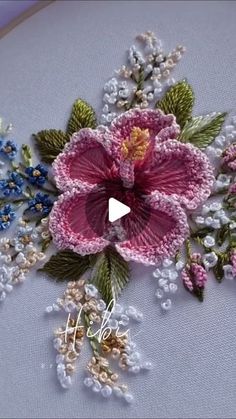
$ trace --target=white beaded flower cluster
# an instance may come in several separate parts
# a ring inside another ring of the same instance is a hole
[[[216,166],[216,168],[220,161],[220,159],[222,155],[223,150],[231,144],[236,140],[236,116],[232,116],[229,124],[226,124],[223,128],[221,134],[215,138],[215,139],[211,145],[207,147],[205,151],[212,163]],[[228,176],[223,174],[222,175],[222,176],[218,183],[216,183],[216,190],[223,188],[228,186],[227,181],[228,183]]]
[[[44,260],[45,254],[41,252],[38,246],[38,241],[40,241],[40,236],[37,231],[32,228],[26,221],[19,219],[14,238],[13,239],[5,237],[0,239],[0,301],[4,301],[8,293],[12,291],[14,285],[24,282],[29,271],[35,266],[37,262]]]
[[[119,376],[110,366],[109,357],[113,360],[118,362],[118,365],[122,370],[136,374],[144,370],[148,370],[152,367],[150,361],[143,361],[141,355],[136,349],[136,345],[131,339],[129,335],[130,331],[126,329],[132,320],[139,322],[142,321],[143,316],[141,312],[132,306],[124,307],[120,304],[116,304],[110,313],[106,304],[99,296],[98,291],[94,285],[85,281],[83,278],[76,282],[70,281],[66,289],[62,298],[58,298],[56,303],[46,308],[46,313],[62,311],[68,313],[68,319],[65,326],[56,329],[53,344],[58,353],[56,357],[57,371],[57,377],[62,387],[66,389],[70,388],[72,384],[71,376],[75,369],[76,360],[78,359],[85,336],[89,339],[93,354],[87,366],[88,375],[84,380],[84,385],[89,388],[95,393],[99,393],[105,398],[109,398],[112,394],[117,397],[122,398],[129,403],[133,400],[132,395],[127,392],[127,385],[117,383]]]
[[[184,263],[181,261],[175,262],[174,259],[165,259],[160,267],[156,268],[153,272],[154,277],[158,283],[158,287],[155,294],[158,300],[163,311],[169,311],[172,306],[172,298],[174,294],[178,291],[178,286],[176,282],[179,278],[180,273],[184,266]]]
[[[116,71],[116,76],[111,78],[104,86],[104,94],[103,99],[104,105],[100,122],[103,124],[108,124],[120,113],[133,107],[146,108],[156,101],[159,100],[168,88],[176,82],[171,76],[171,73],[178,62],[181,58],[185,50],[184,46],[177,46],[172,52],[165,54],[163,50],[161,41],[157,38],[153,32],[149,31],[143,34],[138,35],[136,39],[141,43],[141,47],[140,51],[134,44],[128,50],[128,65],[123,65],[120,69]]]

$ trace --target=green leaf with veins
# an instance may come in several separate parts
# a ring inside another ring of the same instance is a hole
[[[82,256],[69,250],[60,251],[56,254],[52,256],[48,262],[42,267],[44,268],[39,269],[39,272],[43,272],[47,274],[58,282],[63,281],[74,281],[79,280],[82,275],[91,267],[90,260],[90,256]]]
[[[23,144],[21,150],[22,158],[24,166],[28,167],[31,166],[32,166],[32,153],[31,149],[29,145]]]
[[[37,147],[42,161],[46,163],[52,163],[55,159],[62,151],[65,145],[70,139],[69,135],[62,131],[53,129],[44,130],[37,133],[33,135]]]
[[[99,255],[96,263],[94,269],[94,274],[92,278],[92,281],[97,287],[107,305],[113,300],[116,301],[119,295],[123,289],[127,284],[130,278],[130,274],[129,265],[115,249],[111,247],[108,247]],[[110,304],[109,309],[112,310],[112,304]]]
[[[194,101],[194,94],[191,86],[184,80],[177,83],[171,87],[169,89],[161,100],[157,102],[156,107],[162,110],[166,114],[174,114],[176,118],[177,123],[183,128],[186,122],[190,119],[192,112]]]
[[[190,143],[201,149],[204,149],[211,144],[219,133],[225,120],[227,113],[213,113],[205,116],[201,116],[193,117],[187,122],[183,128],[179,138],[180,141]]]
[[[96,117],[95,112],[91,106],[85,101],[81,99],[77,99],[73,105],[70,118],[68,122],[67,128],[67,132],[70,136],[74,133],[78,131],[83,128],[92,128],[92,129],[96,128]]]

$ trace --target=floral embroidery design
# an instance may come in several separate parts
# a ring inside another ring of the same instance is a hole
[[[185,79],[177,82],[172,78],[172,72],[185,51],[184,47],[178,46],[170,53],[164,52],[161,41],[150,31],[136,37],[140,47],[133,45],[129,48],[127,61],[104,86],[103,105],[99,123],[92,107],[82,99],[76,99],[65,131],[53,129],[43,130],[32,136],[40,156],[40,162],[35,161],[31,148],[25,144],[20,148],[12,137],[12,125],[0,120],[0,302],[4,301],[15,285],[23,282],[31,270],[37,266],[39,272],[58,281],[68,282],[63,296],[46,309],[46,313],[64,312],[67,317],[65,324],[55,330],[53,344],[56,351],[56,372],[59,383],[65,389],[72,387],[72,379],[85,339],[89,341],[92,353],[86,368],[85,386],[106,399],[113,395],[130,403],[133,397],[120,379],[118,370],[136,374],[151,368],[151,363],[140,355],[128,329],[136,322],[142,322],[142,313],[133,306],[124,307],[117,300],[130,279],[129,260],[154,266],[153,276],[157,282],[156,296],[164,313],[171,309],[174,297],[182,284],[187,292],[202,302],[207,290],[209,272],[213,272],[217,282],[236,279],[236,185],[235,181],[236,159],[236,116],[224,125],[226,113],[214,112],[204,116],[193,116],[194,95],[192,87]],[[130,213],[115,222],[109,222],[108,203],[111,196],[132,208]],[[49,258],[46,251],[52,244],[58,251]]]

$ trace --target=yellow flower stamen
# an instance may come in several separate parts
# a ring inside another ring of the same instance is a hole
[[[30,236],[29,235],[25,235],[21,237],[20,240],[21,243],[25,244],[25,245],[30,243],[31,241]]]
[[[127,159],[134,161],[139,160],[143,160],[150,143],[150,133],[148,129],[142,129],[138,127],[135,127],[131,129],[130,137],[124,140],[123,140],[121,148],[121,153],[124,158]]]
[[[4,148],[4,152],[7,153],[11,153],[12,151],[12,147],[10,146],[5,146]]]
[[[10,218],[9,215],[2,215],[1,217],[1,221],[5,222],[9,221]]]
[[[39,211],[43,209],[43,205],[41,203],[37,203],[35,206],[35,208]]]
[[[10,189],[12,189],[16,187],[16,184],[13,182],[9,182],[8,185]]]
[[[41,174],[42,173],[38,170],[36,168],[33,172],[33,176],[35,177],[39,177]]]

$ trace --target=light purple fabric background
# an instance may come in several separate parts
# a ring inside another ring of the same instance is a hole
[[[1,28],[5,26],[9,23],[15,18],[37,2],[37,0],[23,0],[25,1],[19,0],[0,0],[0,28]]]
[[[208,282],[205,301],[202,305],[182,291],[177,298],[172,311],[166,315],[161,314],[154,296],[156,285],[151,276],[151,269],[133,264],[133,277],[122,298],[122,302],[135,305],[144,311],[144,323],[134,331],[143,330],[136,338],[140,350],[155,366],[150,373],[126,379],[135,398],[134,405],[126,407],[117,401],[107,402],[89,394],[82,385],[83,365],[89,356],[89,348],[83,351],[78,367],[74,387],[68,392],[64,392],[56,382],[55,369],[50,367],[56,357],[51,345],[52,330],[62,322],[58,316],[48,317],[44,315],[44,308],[53,302],[63,291],[64,287],[33,274],[22,287],[16,288],[0,308],[0,418],[44,417],[67,418],[209,418],[236,417],[236,283],[225,283],[220,286],[212,278]],[[29,142],[31,133],[47,128],[64,128],[72,102],[79,96],[85,98],[99,111],[101,107],[102,87],[113,71],[123,63],[126,51],[136,34],[148,29],[156,31],[163,40],[167,50],[173,48],[178,43],[183,43],[189,49],[175,73],[177,80],[186,76],[196,92],[195,113],[214,111],[236,111],[236,83],[234,62],[236,54],[235,35],[236,3],[227,1],[194,2],[119,1],[59,1],[44,9],[16,28],[0,41],[0,92],[1,98],[0,113],[14,123],[16,130],[16,139],[20,142]]]

